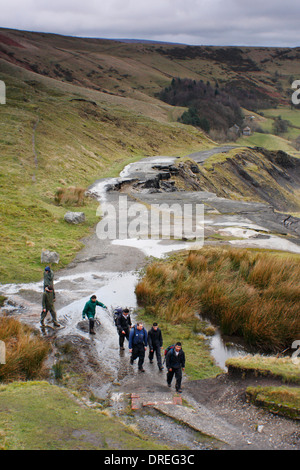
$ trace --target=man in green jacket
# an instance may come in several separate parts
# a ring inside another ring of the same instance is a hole
[[[53,287],[51,286],[46,286],[43,294],[42,301],[42,307],[43,309],[41,314],[41,318],[40,322],[42,327],[45,327],[44,320],[47,315],[48,311],[50,311],[54,325],[54,326],[59,327],[60,325],[57,321],[57,315],[54,306],[54,299],[55,299]]]
[[[95,334],[94,327],[94,319],[96,310],[96,306],[100,306],[103,308],[107,309],[107,307],[102,303],[98,301],[96,295],[93,295],[88,302],[86,302],[85,306],[82,313],[82,317],[84,320],[86,315],[89,320],[89,333],[91,334]]]
[[[54,282],[54,274],[50,267],[51,266],[47,266],[44,271],[44,281],[43,290],[45,291],[46,286],[52,286],[53,290],[53,301],[55,301],[55,297]]]

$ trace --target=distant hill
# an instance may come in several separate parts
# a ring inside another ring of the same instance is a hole
[[[40,33],[0,29],[0,60],[44,77],[52,78],[62,83],[70,84],[111,96],[114,101],[122,106],[128,97],[138,102],[127,101],[126,108],[138,110],[141,106],[141,113],[156,118],[156,114],[163,112],[159,119],[174,123],[184,111],[176,108],[189,105],[174,103],[172,109],[164,107],[157,99],[164,88],[169,87],[174,78],[192,80],[209,84],[213,87],[217,84],[219,92],[228,95],[242,107],[253,112],[279,106],[290,106],[292,93],[291,84],[297,77],[300,59],[300,48],[192,46],[136,39],[117,39],[111,40],[103,39],[70,37],[46,33]]]
[[[166,41],[151,40],[143,39],[138,39],[120,38],[118,39],[112,38],[109,39],[115,41],[119,42],[130,43],[150,44],[159,45],[159,44],[164,45],[186,45],[182,43],[173,43]]]
[[[0,29],[0,57],[5,61],[33,72],[65,82],[77,84],[88,88],[111,93],[118,96],[138,95],[143,94],[153,97],[155,92],[159,92],[174,77],[217,82],[223,86],[236,85],[240,82],[241,89],[255,89],[275,104],[290,104],[291,92],[291,80],[297,78],[300,59],[300,48],[242,47],[192,46],[131,39],[114,40],[70,37],[51,34]]]

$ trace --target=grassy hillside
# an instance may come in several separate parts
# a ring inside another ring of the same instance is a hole
[[[86,214],[86,223],[81,226],[67,226],[63,219],[66,208],[53,204],[57,187],[79,186],[85,188],[98,178],[117,175],[126,163],[150,155],[183,155],[213,146],[214,142],[198,129],[176,122],[187,108],[171,106],[158,99],[159,92],[171,83],[173,76],[215,83],[239,96],[246,92],[245,104],[259,103],[288,108],[292,92],[290,82],[298,74],[300,57],[298,49],[254,48],[223,48],[133,43],[129,44],[116,41],[66,37],[57,35],[0,29],[0,79],[6,82],[7,104],[0,106],[1,133],[0,138],[2,164],[0,173],[1,229],[4,242],[1,251],[0,282],[38,280],[41,276],[40,253],[43,248],[59,251],[61,259],[59,267],[66,265],[80,247],[80,240],[96,222],[96,203],[88,200],[82,209]],[[270,149],[274,145],[288,151],[292,149],[285,136],[273,140],[272,134],[259,134],[261,141],[256,141],[256,134],[240,141],[242,145],[264,145]],[[272,118],[266,114],[265,121],[269,126]]]
[[[186,158],[180,159],[177,164],[179,172],[174,179],[178,188],[193,191],[205,190],[213,192],[222,197],[239,200],[248,200],[266,203],[272,205],[276,210],[299,213],[300,207],[299,191],[300,187],[300,160],[282,152],[268,151],[262,148],[253,148],[241,147],[225,153],[218,153],[209,158],[203,165],[199,166],[196,174],[192,171],[195,167],[195,162],[191,161]]]
[[[44,45],[33,41],[26,53],[20,47],[23,62],[17,64],[1,59],[1,79],[5,81],[7,90],[7,104],[0,106],[2,171],[0,175],[1,217],[1,228],[3,243],[0,254],[1,259],[0,282],[40,280],[42,271],[40,256],[43,248],[58,251],[61,258],[58,268],[68,263],[81,246],[80,240],[97,221],[96,213],[97,205],[96,201],[87,201],[83,207],[62,207],[54,204],[55,191],[59,187],[78,186],[86,188],[98,178],[117,175],[125,164],[147,155],[166,154],[182,154],[211,145],[210,141],[196,129],[169,122],[170,107],[149,98],[148,102],[128,97],[122,98],[97,90],[85,88],[84,83],[74,84],[83,80],[81,73],[86,77],[90,69],[72,70],[72,74],[78,73],[79,78],[73,82],[61,81],[59,75],[56,79],[31,71],[27,63],[35,64],[35,58],[29,54],[38,50],[47,63],[50,59],[46,51],[38,48]],[[69,210],[83,210],[86,214],[86,223],[81,226],[69,226],[63,220],[64,213]],[[56,46],[57,55],[61,54]]]

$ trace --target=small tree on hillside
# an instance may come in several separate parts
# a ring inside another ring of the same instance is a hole
[[[290,122],[287,120],[283,120],[280,115],[277,117],[276,117],[273,123],[273,131],[275,135],[278,135],[283,134],[287,132],[290,125]]]

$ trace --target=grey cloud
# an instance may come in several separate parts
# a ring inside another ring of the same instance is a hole
[[[191,44],[242,45],[297,46],[300,42],[299,19],[300,5],[292,0],[288,0],[284,3],[278,0],[252,0],[251,2],[243,0],[144,0],[107,0],[103,2],[96,0],[52,0],[50,4],[49,0],[12,0],[8,3],[0,0],[2,27],[50,32],[69,35],[94,37],[146,39],[161,40],[173,42],[183,42]]]

